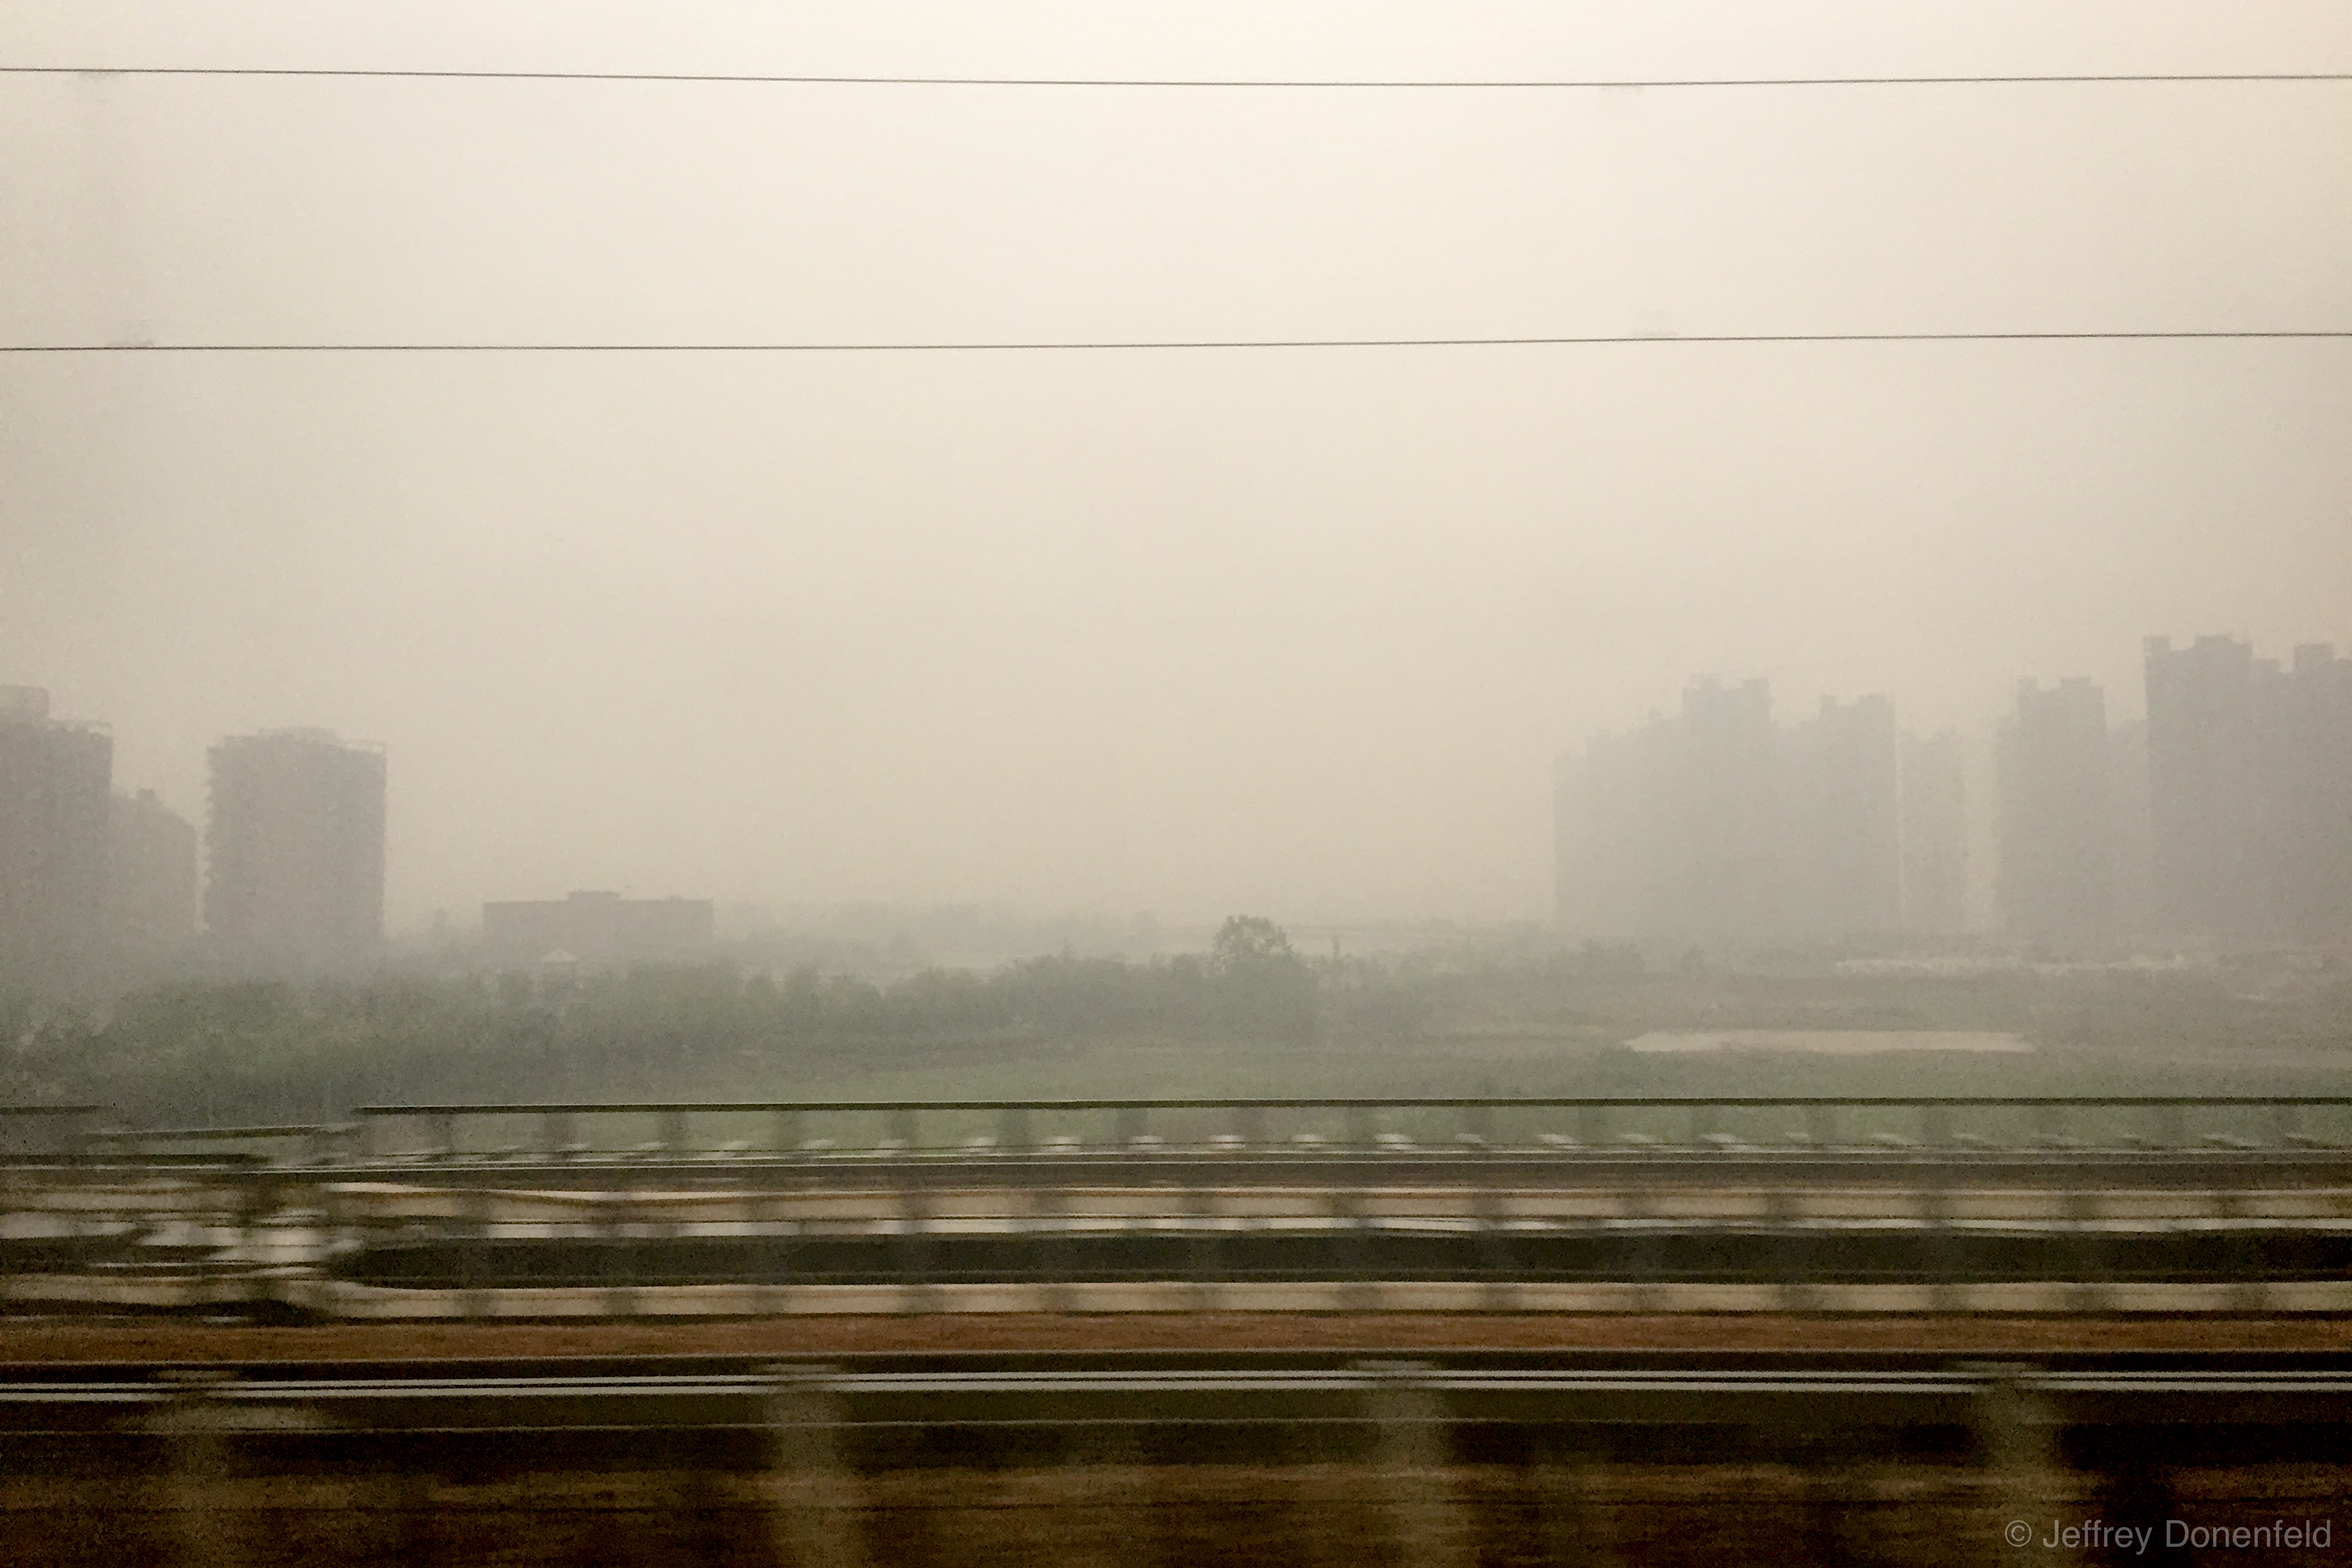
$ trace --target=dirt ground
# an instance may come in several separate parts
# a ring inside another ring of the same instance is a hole
[[[1376,1568],[1503,1568],[1568,1563],[1592,1568],[1708,1568],[1748,1563],[1975,1568],[2009,1562],[2210,1562],[2235,1560],[2198,1554],[2004,1552],[2000,1531],[2018,1511],[1985,1477],[1886,1461],[1813,1473],[1771,1465],[1385,1468],[1308,1461],[1255,1467],[1075,1464],[863,1474],[818,1490],[789,1478],[667,1471],[573,1475],[528,1472],[493,1480],[389,1474],[216,1479],[200,1498],[160,1477],[93,1476],[0,1485],[0,1560],[31,1568],[234,1563],[248,1568],[504,1563],[516,1568],[677,1568],[685,1564],[1071,1568],[1167,1568],[1278,1563]],[[2131,1500],[2090,1477],[2067,1477],[2035,1498],[2036,1519],[2190,1520],[2211,1526],[2341,1517],[2346,1496],[2336,1467],[2278,1467],[2172,1474],[2164,1498]],[[2314,1564],[2336,1560],[2329,1551],[2264,1550],[2263,1563]]]

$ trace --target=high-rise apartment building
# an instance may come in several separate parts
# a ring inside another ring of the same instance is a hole
[[[2145,643],[2153,913],[2157,927],[2168,934],[2224,940],[2250,937],[2266,926],[2263,739],[2252,651],[2246,643],[2222,636],[2206,636],[2178,651],[2163,637]]]
[[[1621,936],[1665,929],[1666,891],[1661,865],[1669,826],[1667,787],[1672,722],[1654,716],[1648,725],[1626,735],[1596,735],[1581,754],[1559,758],[1555,777],[1556,904],[1559,918],[1567,928],[1588,935]]]
[[[1596,736],[1580,757],[1562,758],[1556,780],[1559,913],[1564,925],[1592,936],[1669,936],[1711,944],[1743,944],[1772,938],[1780,915],[1776,743],[1768,685],[1757,680],[1734,688],[1706,680],[1686,688],[1679,715],[1655,717],[1629,734]]]
[[[1780,791],[1785,827],[1781,852],[1786,929],[1791,936],[1819,938],[1893,933],[1902,922],[1900,744],[1893,706],[1884,695],[1869,695],[1843,705],[1825,695],[1816,715],[1790,727],[1780,737]]]
[[[2276,829],[2270,860],[2276,882],[2273,908],[2285,935],[2302,941],[2342,941],[2352,936],[2352,657],[2340,656],[2327,644],[2306,644],[2294,649],[2292,664],[2281,677],[2271,810]]]
[[[2148,772],[2147,726],[2144,718],[2117,724],[2111,729],[2109,774],[2113,823],[2113,893],[2115,923],[2120,933],[2142,937],[2154,930],[2153,844]]]
[[[1845,704],[1825,699],[1816,715],[1785,729],[1774,725],[1769,685],[1758,679],[1734,686],[1705,679],[1685,689],[1680,712],[1623,735],[1596,737],[1581,753],[1561,758],[1555,780],[1558,915],[1566,928],[1591,936],[1655,937],[1735,947],[1892,933],[1904,920],[1899,734],[1890,702],[1875,695]]]
[[[1775,940],[1781,935],[1783,908],[1781,843],[1783,822],[1778,774],[1779,750],[1769,683],[1753,679],[1730,687],[1709,678],[1685,688],[1679,722],[1664,734],[1668,815],[1658,842],[1664,855],[1666,926],[1712,943],[1739,944]]]
[[[2298,646],[2289,665],[2256,658],[2249,643],[2209,635],[2177,650],[2163,637],[2147,642],[2148,800],[2155,925],[2164,933],[2227,944],[2340,940],[2352,936],[2352,663],[2324,643]]]
[[[321,729],[288,729],[223,739],[212,748],[205,917],[208,934],[227,963],[269,973],[311,973],[348,967],[369,959],[381,946],[384,873],[385,765],[381,749],[347,745]]]
[[[2115,823],[2110,774],[2111,750],[2103,690],[2088,679],[2073,678],[2046,689],[2029,680],[2019,683],[2013,707],[1996,737],[1996,778],[2000,850],[1995,897],[2002,925],[2012,936],[2037,940],[2077,941],[2107,939],[2115,929]]]
[[[1560,758],[1555,777],[1556,876],[1559,923],[1570,932],[1736,948],[1885,936],[1954,936],[1974,925],[1986,866],[1999,925],[2022,941],[2108,946],[2118,939],[2339,946],[2352,941],[2352,661],[2326,643],[2298,645],[2287,663],[2258,658],[2242,640],[2210,635],[2179,649],[2162,637],[2146,642],[2147,716],[2109,726],[2103,691],[2087,679],[2020,684],[1994,744],[1994,809],[1967,810],[1969,763],[1958,735],[1905,736],[1885,697],[1823,702],[1815,716],[1777,727],[1765,683],[1694,682],[1677,712]]]
[[[109,924],[113,957],[122,971],[136,975],[170,959],[189,946],[195,935],[198,908],[198,835],[194,826],[164,805],[151,789],[133,796],[117,795],[112,800],[109,853]]]
[[[38,687],[0,686],[0,989],[47,994],[83,989],[98,981],[103,962],[112,747],[111,737],[100,727],[58,722],[49,716],[47,693]]]
[[[1928,737],[1906,733],[1902,740],[1901,816],[1903,925],[1907,932],[1925,936],[1956,936],[1968,927],[1969,828],[1966,806],[1964,747],[1958,733],[1947,729]]]

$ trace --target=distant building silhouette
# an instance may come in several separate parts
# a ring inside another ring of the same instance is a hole
[[[1558,917],[1570,929],[1594,936],[1666,938],[1731,947],[1883,935],[1905,923],[1902,747],[1892,705],[1880,695],[1843,704],[1824,698],[1816,715],[1785,729],[1774,725],[1768,683],[1701,680],[1685,689],[1680,713],[1623,735],[1602,735],[1559,761],[1554,780]],[[1949,815],[1958,816],[1956,775]]]
[[[116,795],[111,802],[108,916],[113,958],[120,972],[142,973],[184,951],[195,936],[198,910],[198,833],[193,825],[161,802],[152,790],[141,790],[135,797]]]
[[[1769,683],[1751,679],[1734,688],[1706,679],[1685,688],[1680,721],[1658,731],[1663,746],[1653,764],[1664,769],[1666,816],[1657,841],[1665,874],[1657,915],[1661,927],[1718,942],[1769,941],[1778,934],[1782,906],[1780,849],[1781,821],[1777,774],[1777,742]]]
[[[1950,731],[1927,738],[1900,732],[1887,699],[1823,700],[1816,715],[1776,727],[1767,684],[1694,681],[1676,712],[1622,734],[1601,734],[1558,761],[1554,779],[1556,907],[1562,926],[1581,935],[1737,948],[1892,935],[1951,936],[1970,926],[1972,834],[1990,828],[1992,902],[2000,926],[2021,940],[2076,944],[2182,939],[2227,946],[2352,943],[2352,661],[2326,644],[2301,644],[2284,665],[2231,637],[2205,636],[2178,650],[2161,636],[2146,641],[2147,717],[2109,726],[2104,692],[2088,679],[2020,684],[1995,738],[1993,809],[1970,823],[1962,740]]]
[[[1872,695],[1844,705],[1824,696],[1815,716],[1790,727],[1780,737],[1780,786],[1784,824],[1781,861],[1786,898],[1786,929],[1794,936],[1821,938],[1892,933],[1902,925],[1900,744],[1892,704],[1884,696]]]
[[[2352,938],[2352,657],[2338,656],[2331,645],[2307,644],[2296,647],[2287,672],[2273,751],[2276,762],[2273,800],[2279,831],[2271,861],[2277,879],[2274,907],[2287,936],[2305,942]]]
[[[2281,940],[2332,940],[2352,936],[2352,663],[2324,643],[2297,646],[2290,666],[2255,658],[2250,644],[2226,636],[2205,636],[2178,650],[2164,637],[2146,642],[2149,804],[2156,925],[2167,934],[2234,945]]]
[[[576,892],[561,900],[489,902],[483,905],[483,953],[492,962],[520,965],[572,964],[595,968],[634,962],[688,960],[708,956],[714,941],[714,906],[711,901],[680,898],[629,899],[610,892]]]
[[[2167,934],[2218,940],[2245,939],[2263,930],[2265,921],[2262,737],[2252,648],[2235,639],[2211,635],[2177,651],[2162,637],[2145,643],[2154,899],[2157,923]]]
[[[99,727],[62,723],[49,718],[47,693],[38,687],[0,686],[0,989],[54,994],[88,988],[98,981],[103,963],[112,748],[111,737]]]
[[[212,748],[205,913],[207,934],[230,966],[266,973],[308,974],[352,967],[374,956],[382,940],[384,869],[385,763],[381,749],[343,744],[323,729],[287,729],[223,739]]]
[[[2003,928],[2015,936],[2038,940],[2092,941],[2109,939],[2115,932],[2115,822],[2109,738],[2103,690],[2088,679],[2072,678],[2046,689],[2029,680],[2019,683],[2011,713],[2001,726],[1996,739],[1996,784],[2000,852],[1995,897]]]
[[[1557,758],[1553,776],[1555,918],[1567,929],[1589,935],[1627,936],[1644,927],[1652,890],[1645,882],[1653,828],[1641,786],[1648,730],[1627,737],[1604,734],[1594,737],[1581,753],[1565,753]]]
[[[2114,919],[2119,933],[2141,937],[2155,930],[2155,898],[2153,880],[2153,835],[2149,792],[2148,727],[2145,718],[2115,725],[2110,733],[2110,779],[2113,837]]]
[[[1948,730],[1925,737],[1906,732],[1902,743],[1901,813],[1903,925],[1908,931],[1921,936],[1948,936],[1961,934],[1968,926],[1969,840],[1963,744],[1958,732]]]
[[[1742,944],[1769,939],[1780,913],[1778,852],[1780,824],[1769,685],[1758,680],[1732,689],[1710,679],[1687,687],[1678,716],[1657,716],[1630,735],[1595,737],[1580,759],[1563,759],[1557,783],[1559,906],[1563,922],[1594,936],[1672,936],[1704,942]]]

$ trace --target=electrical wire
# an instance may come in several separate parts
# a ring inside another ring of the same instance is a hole
[[[861,76],[691,72],[233,67],[0,66],[0,76],[35,77],[333,79],[886,87],[1337,90],[1561,90],[2189,84],[2339,83],[2352,81],[2352,72],[2226,73],[2076,73],[1755,78],[1365,79]]]
[[[2237,341],[2340,341],[2352,338],[2352,329],[2222,330],[2186,330],[1732,333],[1685,334],[1658,333],[1491,337],[938,341],[779,341],[518,342],[412,341],[0,344],[0,355],[29,356],[256,354],[266,355],[391,354],[907,354],[1091,352],[1196,350],[1337,350],[1708,345]]]

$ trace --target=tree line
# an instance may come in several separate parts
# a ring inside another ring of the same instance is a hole
[[[1322,1032],[1323,979],[1270,920],[1239,915],[1225,923],[1210,952],[1140,962],[1062,954],[1017,962],[985,974],[936,969],[888,983],[803,969],[780,977],[725,965],[648,966],[608,972],[379,977],[299,984],[277,980],[167,984],[126,994],[105,1011],[45,1010],[0,1000],[0,1103],[108,1103],[144,1125],[324,1121],[362,1103],[674,1096],[711,1082],[790,1086],[845,1072],[1031,1056],[1057,1044],[1110,1038],[1244,1040],[1282,1048],[1311,1046]]]

